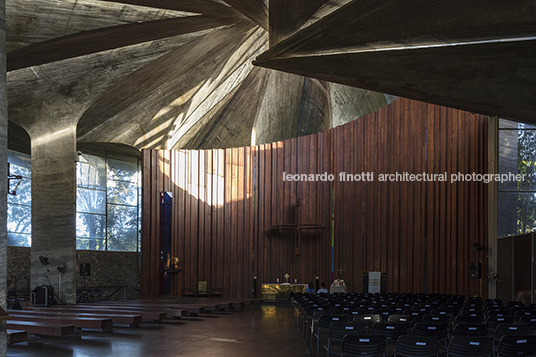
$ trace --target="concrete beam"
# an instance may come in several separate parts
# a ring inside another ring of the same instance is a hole
[[[300,27],[306,23],[311,17],[327,0],[295,0],[291,1],[285,0],[270,0],[269,13],[269,24],[270,46],[274,45],[295,33]]]

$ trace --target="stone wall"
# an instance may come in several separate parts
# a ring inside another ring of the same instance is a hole
[[[31,248],[27,247],[14,247],[10,246],[7,250],[7,279],[9,284],[8,287],[8,302],[13,304],[15,296],[15,290],[19,299],[28,300],[30,291],[29,281],[31,274]],[[41,264],[39,261],[33,263]]]
[[[126,299],[133,299],[139,298],[140,270],[139,253],[125,252],[115,252],[85,251],[77,251],[76,267],[77,286],[84,286],[84,278],[79,275],[79,268],[81,263],[89,263],[91,275],[85,278],[85,282],[86,286],[115,286],[126,285]],[[116,300],[123,299],[123,291],[121,290],[108,300]],[[115,290],[105,289],[102,293],[109,294]],[[105,297],[94,297],[96,301]]]
[[[79,275],[79,268],[81,263],[90,263],[91,275],[85,278],[85,286],[117,286],[126,285],[126,299],[134,299],[139,297],[140,274],[139,269],[139,253],[123,252],[113,252],[87,251],[76,251],[76,267],[75,265],[76,286],[80,287],[84,285],[84,278]],[[8,247],[7,271],[8,280],[12,282],[8,289],[12,300],[16,282],[18,298],[29,299],[29,288],[28,281],[32,264],[41,264],[37,259],[31,263],[31,249],[26,247]],[[51,283],[57,293],[59,279],[57,267],[49,265],[46,270]],[[101,300],[105,298],[102,294],[110,295],[115,289],[100,289],[100,294],[94,294],[93,290],[88,290],[88,294],[102,296],[91,296],[90,301]],[[108,300],[116,300],[125,298],[122,289]],[[67,267],[68,270],[74,267]]]

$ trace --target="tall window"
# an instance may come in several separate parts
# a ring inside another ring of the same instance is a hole
[[[82,154],[77,166],[77,249],[88,250],[133,251],[139,251],[139,219],[140,215],[139,208],[139,179],[138,158],[127,161]]]
[[[31,159],[29,155],[10,150],[8,150],[9,176],[21,176],[23,179],[17,179],[9,180],[7,203],[7,244],[10,246],[16,246],[31,247]]]
[[[536,126],[519,123],[501,119],[499,123],[499,174],[520,174],[525,175],[524,180],[518,181],[513,180],[498,184],[499,188],[498,216],[498,233],[499,237],[511,234],[519,234],[536,229]]]

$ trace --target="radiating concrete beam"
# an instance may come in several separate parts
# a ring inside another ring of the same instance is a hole
[[[327,0],[295,0],[291,1],[285,0],[270,0],[269,13],[269,23],[270,47],[290,36],[298,30],[302,25],[306,23],[311,17]]]

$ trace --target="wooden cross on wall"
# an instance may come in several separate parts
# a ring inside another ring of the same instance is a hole
[[[301,237],[301,233],[302,229],[326,229],[326,226],[318,223],[300,223],[299,216],[300,218],[299,211],[300,204],[300,200],[298,197],[296,200],[296,224],[282,224],[272,225],[271,230],[295,230],[295,245],[296,243],[295,251],[295,255],[298,256],[300,255],[300,250],[299,245]]]
[[[339,274],[338,275],[340,280],[341,277],[341,273],[345,271],[346,271],[346,269],[342,269],[342,265],[341,264],[339,269],[338,270]]]

